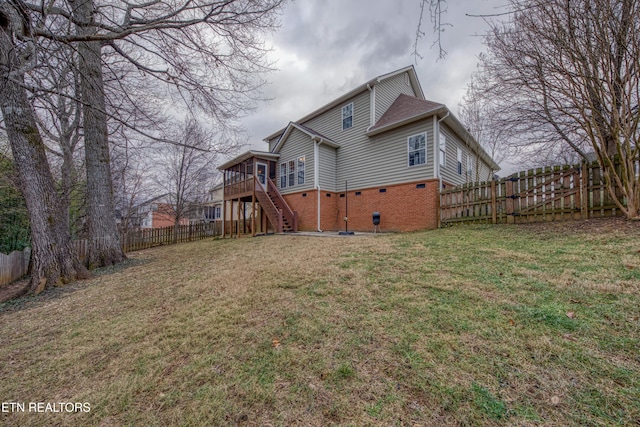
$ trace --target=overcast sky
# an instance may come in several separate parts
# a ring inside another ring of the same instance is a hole
[[[446,58],[438,61],[438,48],[431,46],[434,36],[427,9],[423,21],[423,28],[426,34],[420,43],[419,51],[424,58],[416,60],[412,54],[420,11],[420,0],[297,0],[287,4],[282,17],[282,25],[269,42],[273,47],[272,55],[278,70],[266,76],[269,83],[263,94],[272,100],[260,104],[255,112],[244,119],[243,123],[250,135],[250,149],[267,150],[267,145],[261,141],[265,137],[374,77],[414,64],[426,99],[444,103],[456,114],[472,72],[476,69],[477,56],[483,49],[481,36],[489,28],[483,19],[466,16],[466,14],[492,14],[504,11],[505,0],[447,0],[447,12],[442,21],[452,25],[446,27],[442,39],[443,47],[449,52]]]

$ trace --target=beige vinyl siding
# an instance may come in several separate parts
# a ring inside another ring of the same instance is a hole
[[[289,136],[280,149],[280,158],[277,163],[277,174],[276,183],[282,194],[286,194],[306,190],[310,190],[314,188],[314,143],[307,134],[297,129],[293,129]],[[280,186],[280,164],[291,160],[296,160],[296,185],[287,187],[283,189]],[[298,170],[297,159],[301,156],[305,156],[305,183],[301,185],[297,184],[297,176]]]
[[[466,151],[465,145],[460,140],[444,123],[440,123],[440,130],[446,137],[446,157],[445,166],[440,166],[440,175],[445,182],[454,185],[459,185],[466,182],[466,178],[464,174],[460,175],[457,172],[457,148],[459,147]]]
[[[483,160],[474,155],[463,141],[442,122],[439,129],[445,134],[447,140],[446,151],[446,163],[445,167],[440,166],[440,175],[444,181],[452,185],[460,185],[468,182],[467,177],[467,168],[466,159],[468,155],[475,156],[474,161],[474,166],[478,165],[479,169],[479,175],[480,181],[487,181],[490,168]],[[462,174],[457,174],[457,148],[461,148],[463,155],[462,159],[463,161]],[[475,166],[473,176],[475,182]]]
[[[336,191],[336,162],[337,154],[336,149],[323,144],[321,144],[318,149],[319,159],[319,177],[320,189],[328,191]]]
[[[308,121],[300,123],[343,146],[351,144],[354,139],[362,138],[365,131],[369,125],[369,113],[370,109],[369,100],[369,92],[365,91],[324,113]],[[353,126],[345,130],[342,129],[342,107],[353,102],[354,106],[353,111]]]
[[[487,181],[491,180],[493,176],[493,172],[487,164],[480,160],[478,174],[479,181]]]
[[[376,123],[387,110],[400,94],[404,93],[404,94],[412,96],[417,96],[410,84],[408,86],[405,82],[407,74],[406,72],[386,79],[376,85],[375,102],[376,109],[375,116],[375,121]]]
[[[338,176],[336,186],[341,187],[347,180],[350,189],[359,189],[417,181],[422,179],[427,180],[433,178],[433,145],[432,118],[424,120],[368,138],[364,143],[351,146],[349,150],[340,149],[338,160]],[[408,137],[425,132],[425,145],[426,161],[423,165],[408,166]]]
[[[269,152],[273,152],[274,149],[278,142],[280,138],[280,134],[279,136],[273,138],[269,140],[268,144],[269,146],[268,150]]]
[[[320,116],[302,124],[331,139],[341,145],[336,151],[336,173],[334,183],[336,190],[343,189],[346,180],[350,189],[359,189],[377,186],[395,184],[433,178],[433,122],[432,117],[370,138],[364,134],[370,123],[370,107],[369,92],[365,91]],[[426,131],[426,164],[408,167],[408,144],[407,137]],[[352,128],[342,131],[341,106],[354,102],[354,119]],[[404,76],[396,76],[402,84],[404,84]],[[320,167],[324,168],[321,161]]]

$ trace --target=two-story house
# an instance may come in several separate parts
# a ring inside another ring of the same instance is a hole
[[[438,202],[440,189],[446,186],[487,179],[500,168],[444,104],[426,100],[412,65],[366,82],[340,97],[266,137],[267,151],[248,151],[220,166],[224,174],[224,216],[251,202],[252,220],[258,223],[250,229],[266,231],[270,228],[277,232],[292,230],[341,230],[345,228],[345,216],[350,230],[372,231],[372,213],[380,213],[380,226],[383,231],[407,231],[438,227]]]

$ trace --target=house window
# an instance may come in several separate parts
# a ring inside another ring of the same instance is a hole
[[[342,129],[345,130],[351,128],[353,125],[353,102],[342,107]]]
[[[287,186],[287,164],[285,163],[281,163],[280,166],[280,188],[286,188]]]
[[[306,157],[302,156],[298,158],[298,185],[304,184],[305,180],[305,158]]]
[[[472,157],[469,153],[467,156],[467,173],[470,178],[471,178],[473,174],[473,170]]]
[[[404,78],[405,76],[405,84],[408,86],[410,86],[410,78],[408,73],[405,73]]]
[[[417,135],[411,136],[408,139],[408,158],[409,166],[413,166],[422,164],[426,163],[426,134],[422,133]]]
[[[221,207],[219,206],[218,205],[215,209],[215,219],[220,219],[222,217],[221,212]]]
[[[288,181],[288,186],[290,186],[290,187],[295,185],[295,175],[296,163],[294,160],[290,160],[288,163],[289,168],[288,173],[289,180]]]
[[[439,162],[440,166],[445,167],[446,165],[446,137],[444,133],[440,131],[439,138],[439,145],[440,153]]]
[[[462,169],[463,171],[462,162],[462,150],[459,148],[457,148],[457,173],[460,175],[462,175]]]

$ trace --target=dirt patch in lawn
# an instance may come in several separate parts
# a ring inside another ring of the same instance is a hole
[[[562,235],[583,234],[590,234],[602,236],[633,233],[634,234],[640,234],[640,221],[630,220],[620,217],[612,217],[610,218],[597,218],[581,220],[548,222],[522,224],[518,224],[524,231],[532,233],[558,234]]]

